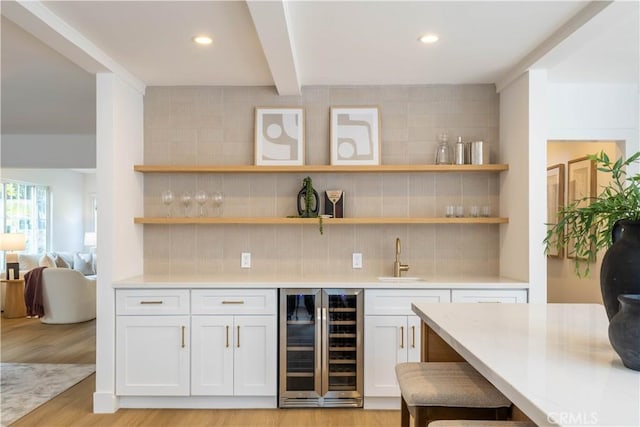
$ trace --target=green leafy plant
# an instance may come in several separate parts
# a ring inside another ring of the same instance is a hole
[[[589,276],[590,266],[595,261],[597,252],[612,245],[611,233],[616,221],[623,219],[638,221],[640,217],[640,174],[628,177],[626,171],[626,167],[640,159],[640,151],[634,154],[625,160],[621,158],[615,161],[611,161],[605,152],[601,150],[598,154],[588,155],[589,159],[595,161],[597,170],[609,174],[611,178],[610,183],[603,187],[599,195],[595,198],[587,197],[573,202],[559,211],[559,221],[555,224],[550,224],[544,241],[547,254],[552,246],[556,245],[560,248],[566,247],[575,252],[575,271],[578,277]],[[573,242],[572,247],[568,247],[569,242]],[[586,207],[582,202],[589,202]]]

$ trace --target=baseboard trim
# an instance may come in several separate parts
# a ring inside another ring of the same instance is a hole
[[[93,397],[93,413],[115,413],[119,408],[119,398],[112,393],[102,392],[94,392]]]
[[[253,396],[249,397],[227,396],[221,396],[217,397],[209,396],[156,396],[152,397],[146,396],[119,396],[119,408],[162,408],[185,409],[244,409],[251,408],[262,409],[277,408],[277,396]]]
[[[364,409],[379,410],[400,410],[400,397],[370,397],[364,396]]]

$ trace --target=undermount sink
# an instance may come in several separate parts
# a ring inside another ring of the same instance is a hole
[[[410,282],[423,281],[425,280],[419,277],[403,277],[385,276],[383,277],[378,277],[378,280],[384,282]]]

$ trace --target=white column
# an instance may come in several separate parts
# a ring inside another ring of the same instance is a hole
[[[546,89],[547,81],[546,70],[530,70],[500,92],[500,161],[509,164],[509,171],[501,175],[500,215],[509,217],[509,223],[500,227],[500,275],[506,277],[530,282],[529,301],[535,303],[546,303],[546,259],[542,242],[545,236],[546,206],[546,154],[547,116]]]
[[[133,165],[143,162],[143,94],[112,73],[97,73],[96,78],[97,120],[96,126],[97,166],[98,236],[97,254],[98,258],[96,356],[96,390],[94,394],[94,413],[114,413],[118,408],[118,401],[115,395],[115,305],[113,282],[128,277],[143,274],[143,229],[133,224],[133,217],[143,215],[143,181],[141,176],[133,172]]]

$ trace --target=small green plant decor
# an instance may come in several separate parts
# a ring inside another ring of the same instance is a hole
[[[611,160],[605,152],[589,155],[589,159],[595,161],[598,171],[608,173],[611,179],[608,184],[604,186],[598,196],[593,198],[588,197],[578,200],[559,210],[557,224],[550,224],[544,242],[547,254],[555,244],[559,248],[569,247],[569,242],[573,242],[569,250],[573,250],[575,254],[575,271],[578,277],[584,277],[589,275],[591,264],[595,262],[598,251],[610,247],[612,243],[612,230],[617,221],[623,219],[635,221],[640,221],[640,173],[632,176],[627,176],[626,167],[640,159],[640,151],[634,154],[625,160],[621,158],[615,161]]]

